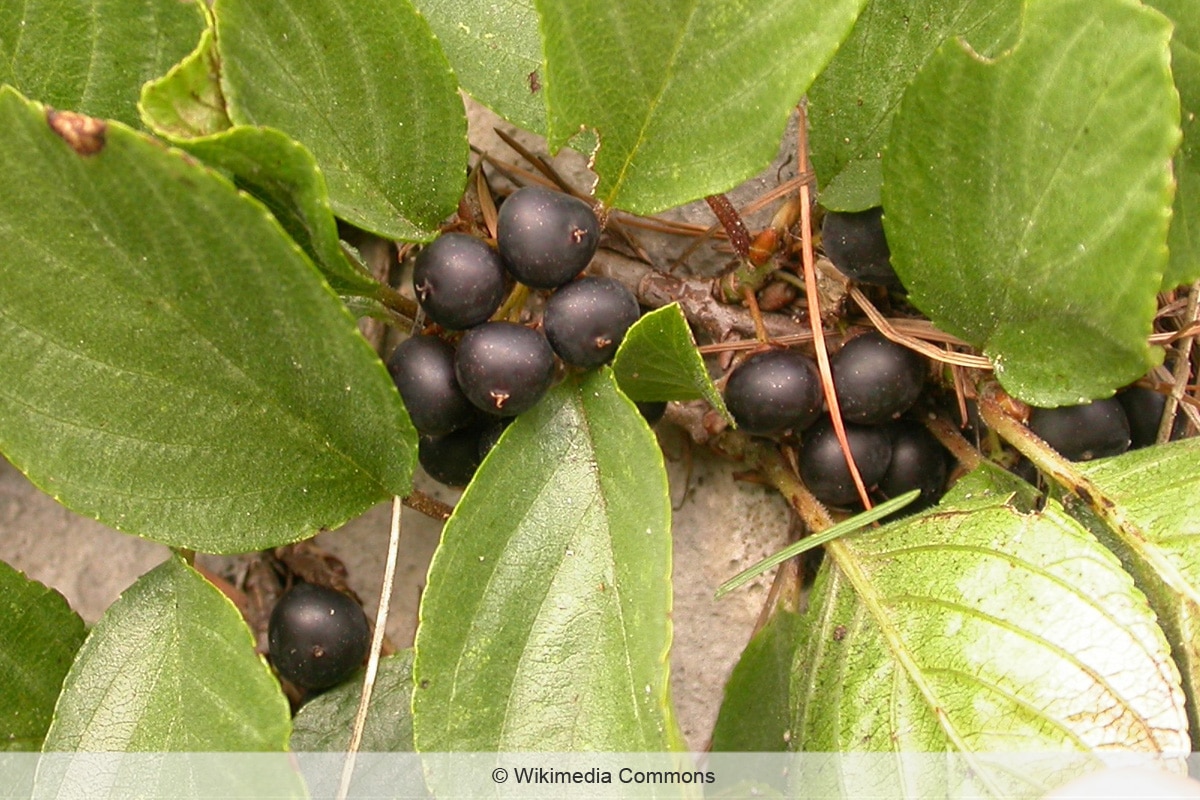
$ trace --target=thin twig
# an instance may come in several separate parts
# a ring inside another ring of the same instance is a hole
[[[443,522],[449,518],[453,512],[453,507],[419,491],[415,490],[403,499],[403,504],[433,519]]]
[[[400,525],[402,502],[401,498],[393,497],[389,542],[379,603],[363,687],[343,768],[337,796],[338,800],[345,800],[348,796],[358,750],[361,742],[378,669],[378,665],[384,642],[386,625],[396,569],[401,529]]]
[[[849,443],[832,379],[828,351],[825,340],[819,303],[819,292],[816,280],[812,235],[810,186],[805,183],[800,186],[802,248],[803,266],[809,312],[809,319],[813,322],[814,348],[831,421],[838,441],[845,457],[849,471],[864,507],[869,510],[872,506],[868,492],[852,453]],[[801,172],[808,172],[808,163],[805,109],[801,106],[800,111],[799,140],[798,145]]]
[[[1191,366],[1191,353],[1195,339],[1193,335],[1180,340],[1178,358],[1173,371],[1174,384],[1167,398],[1156,439],[1160,443],[1168,441],[1174,426],[1175,419],[1190,376]],[[1187,305],[1184,315],[1185,329],[1194,326],[1200,314],[1200,282],[1196,282],[1189,291]]]
[[[863,310],[879,332],[885,337],[894,342],[917,352],[932,360],[965,367],[990,371],[992,367],[991,362],[985,357],[974,355],[950,352],[939,348],[914,337],[903,334],[883,315],[857,287],[851,286],[848,292],[858,306]]]

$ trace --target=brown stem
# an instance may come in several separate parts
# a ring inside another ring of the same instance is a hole
[[[615,279],[627,286],[644,306],[655,308],[678,302],[685,316],[692,325],[708,334],[713,341],[724,341],[734,334],[749,338],[755,337],[755,322],[745,308],[721,303],[713,296],[710,281],[686,279],[660,272],[642,263],[609,251],[601,250],[594,258],[589,272]],[[765,313],[762,318],[770,339],[776,340],[786,337],[811,335],[807,326],[793,321],[790,317],[776,313]]]
[[[1173,428],[1176,415],[1180,408],[1180,403],[1187,385],[1191,367],[1191,353],[1195,339],[1195,336],[1188,336],[1180,340],[1178,357],[1173,374],[1174,384],[1167,398],[1156,439],[1160,443],[1168,441]],[[1194,324],[1200,316],[1200,282],[1196,282],[1190,289],[1182,327],[1187,328]]]
[[[420,491],[415,490],[402,500],[403,504],[433,519],[444,522],[453,514],[453,507],[431,497]]]

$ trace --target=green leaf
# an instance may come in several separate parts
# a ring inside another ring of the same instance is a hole
[[[161,136],[177,139],[185,139],[219,133],[232,127],[220,85],[220,63],[212,28],[205,29],[195,50],[160,79],[148,83],[142,88],[139,110],[142,119],[150,130]]]
[[[956,42],[946,43],[921,71],[905,95],[883,165],[885,224],[895,267],[913,302],[939,326],[982,348],[995,364],[998,379],[1010,393],[1036,406],[1055,406],[1105,396],[1144,373],[1156,360],[1147,343],[1166,260],[1165,246],[1172,193],[1170,161],[1179,140],[1177,98],[1168,68],[1169,23],[1160,15],[1130,0],[1033,0],[1028,6],[1020,39],[1014,50],[994,61],[983,60]]]
[[[320,268],[335,291],[347,295],[377,296],[381,289],[379,283],[359,269],[342,248],[324,180],[311,153],[287,135],[267,127],[232,126],[219,83],[220,66],[213,30],[206,30],[197,49],[165,77],[144,87],[140,109],[148,128],[208,163],[234,176],[238,185],[264,203],[284,228]]]
[[[857,514],[815,534],[808,535],[745,569],[719,586],[715,593],[716,600],[747,583],[773,567],[843,536],[848,535],[906,507],[917,499],[920,493],[918,489],[913,489]]]
[[[813,165],[822,186],[820,201],[829,210],[857,211],[880,205],[881,159],[891,128],[891,122],[905,89],[941,43],[954,35],[967,39],[978,53],[993,54],[1015,34],[1022,3],[1016,0],[875,0],[867,4],[848,38],[823,73],[814,82],[808,96],[808,114]]]
[[[476,99],[516,125],[542,135],[546,129],[546,109],[541,87],[543,57],[536,12],[530,0],[511,0],[502,4],[490,0],[415,0],[415,4],[428,21],[454,69],[461,87]]]
[[[711,751],[716,752],[784,752],[787,748],[791,718],[790,704],[788,700],[792,666],[795,656],[800,618],[796,613],[782,610],[776,612],[761,630],[756,633],[743,652],[726,685],[723,700],[713,734]]]
[[[379,668],[366,720],[360,750],[364,752],[409,752],[413,750],[411,702],[413,686],[412,677],[412,650],[405,650],[379,661]],[[307,702],[294,717],[290,747],[294,751],[321,752],[343,752],[347,750],[363,687],[362,672],[355,677]]]
[[[682,749],[682,740],[669,703],[667,654],[671,638],[671,556],[670,513],[665,470],[656,441],[634,405],[620,394],[608,369],[602,369],[564,383],[513,423],[482,465],[446,525],[423,596],[415,651],[414,735],[418,751],[658,751]]]
[[[174,556],[135,582],[108,610],[88,635],[66,679],[44,747],[45,751],[193,752],[202,751],[285,751],[291,727],[287,700],[261,657],[257,656],[253,637],[233,603],[182,561]]]
[[[1171,42],[1172,72],[1180,97],[1183,139],[1174,161],[1174,171],[1177,187],[1169,239],[1170,261],[1161,288],[1168,290],[1200,279],[1200,121],[1197,117],[1200,113],[1200,0],[1148,0],[1148,4],[1169,17],[1175,26]]]
[[[705,399],[728,420],[732,420],[699,352],[689,326],[677,302],[642,316],[628,331],[614,358],[613,369],[622,392],[637,402],[677,401]]]
[[[209,137],[174,141],[178,146],[209,164],[232,174],[238,186],[263,202],[283,227],[319,268],[333,289],[340,294],[374,297],[380,294],[381,285],[355,265],[343,250],[323,177],[313,157],[306,148],[280,131],[263,127],[236,126],[226,131]]]
[[[0,206],[0,437],[0,449],[38,486],[72,509],[130,533],[207,552],[245,552],[295,541],[338,525],[388,496],[407,494],[415,457],[415,434],[383,365],[359,335],[346,309],[261,205],[236,192],[227,181],[188,158],[117,124],[107,124],[100,151],[83,157],[50,129],[44,112],[7,89],[0,94],[0,195],[31,200]]]
[[[84,638],[84,623],[58,592],[28,578],[5,563],[0,562],[0,673],[5,677],[0,683],[0,750],[40,751],[65,676]]]
[[[1200,698],[1200,507],[1195,500],[1200,494],[1200,439],[1193,438],[1076,466],[1100,488],[1107,503],[1120,510],[1124,526],[1123,530],[1109,530],[1093,526],[1103,543],[1119,555],[1149,599],[1169,640],[1191,702],[1192,730],[1200,730],[1200,716],[1195,713],[1195,701]]]
[[[139,120],[136,105],[142,84],[163,74],[192,49],[204,26],[199,3],[152,0],[28,0],[0,3],[0,80],[51,106],[137,125]]]
[[[813,588],[792,683],[792,746],[800,751],[957,752],[974,772],[972,792],[992,796],[1039,796],[1063,777],[1063,759],[1054,760],[1051,772],[1005,772],[1005,764],[987,764],[987,752],[1080,752],[1084,762],[1095,749],[1176,755],[1190,751],[1183,696],[1169,647],[1146,600],[1116,557],[1051,500],[1040,513],[1011,504],[1021,485],[1006,489],[999,468],[987,466],[963,479],[938,510],[827,545],[827,563]],[[841,787],[807,787],[816,796],[858,796],[881,775],[840,772]],[[907,775],[912,796],[921,796],[919,775]]]
[[[234,123],[275,127],[303,143],[313,154],[325,175],[334,212],[353,224],[388,238],[425,241],[434,237],[439,223],[454,211],[465,182],[468,153],[465,114],[454,76],[427,24],[407,0],[384,3],[347,3],[334,0],[219,0],[214,4],[224,92]]]
[[[583,128],[594,129],[600,139],[594,165],[600,179],[595,195],[608,206],[649,215],[734,186],[767,167],[776,154],[789,114],[850,30],[865,0],[796,0],[743,7],[720,0],[661,0],[639,3],[614,3],[603,0],[537,0],[547,64],[544,83],[549,120],[548,137],[552,149],[565,144]]]

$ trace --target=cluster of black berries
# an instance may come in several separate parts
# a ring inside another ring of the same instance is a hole
[[[271,661],[279,675],[298,687],[312,692],[324,690],[343,682],[362,664],[368,652],[370,637],[369,627],[361,606],[346,594],[318,584],[298,583],[278,600],[272,612],[268,626],[268,644]]]
[[[600,224],[587,203],[565,194],[538,187],[526,187],[513,192],[500,206],[495,250],[479,238],[459,233],[445,233],[417,255],[412,282],[419,302],[430,320],[448,330],[466,330],[456,346],[436,335],[416,335],[401,343],[388,359],[388,367],[420,436],[419,459],[428,475],[453,487],[467,484],[509,420],[536,404],[553,382],[556,370],[555,355],[570,366],[593,368],[608,361],[641,311],[633,294],[614,279],[591,277],[575,280],[591,260],[599,244]],[[490,320],[506,298],[511,278],[535,289],[554,290],[545,304],[541,330],[510,322]]]
[[[850,449],[864,483],[877,499],[886,499],[919,488],[922,496],[910,509],[933,505],[943,493],[948,472],[948,453],[921,424],[901,418],[919,398],[925,385],[926,366],[918,355],[872,331],[849,339],[831,358],[832,377]],[[819,500],[831,506],[853,506],[859,497],[829,416],[823,412],[823,397],[816,365],[806,356],[795,350],[771,350],[751,355],[731,373],[724,391],[728,408],[741,429],[760,436],[791,432],[800,435],[799,465],[802,481]]]
[[[1120,391],[1116,397],[1075,406],[1033,409],[1029,422],[1031,429],[1068,459],[1078,461],[1117,455],[1129,449],[1147,446],[1155,441],[1165,402],[1165,396],[1150,389],[1134,386]],[[831,262],[845,275],[860,282],[895,287],[901,286],[890,262],[890,253],[882,223],[882,208],[877,207],[858,212],[826,212],[822,229],[822,245]],[[1181,415],[1172,431],[1172,439],[1181,438],[1186,429],[1186,423]]]
[[[1083,461],[1117,455],[1155,443],[1167,396],[1153,390],[1135,385],[1121,390],[1116,396],[1079,405],[1050,408],[1032,408],[1029,420],[1029,428],[1068,460]],[[1170,434],[1172,440],[1181,438],[1186,431],[1186,419],[1180,413]]]

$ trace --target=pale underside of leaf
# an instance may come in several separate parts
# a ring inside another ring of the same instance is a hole
[[[1149,606],[1117,559],[1052,502],[1037,514],[1009,506],[1006,496],[966,484],[951,507],[831,544],[833,567],[824,572],[814,589],[806,636],[793,675],[793,743],[799,750],[959,752],[976,769],[984,794],[1045,792],[1048,774],[1013,774],[974,756],[991,752],[1036,752],[1122,749],[1173,758],[1190,750],[1183,696],[1167,643]]]
[[[1193,704],[1189,706],[1193,731],[1200,722],[1193,705],[1200,692],[1200,507],[1193,500],[1200,492],[1200,440],[1195,438],[1078,466],[1104,495],[1104,501],[1120,511],[1121,529],[1095,528],[1102,541],[1122,558],[1159,617]]]

